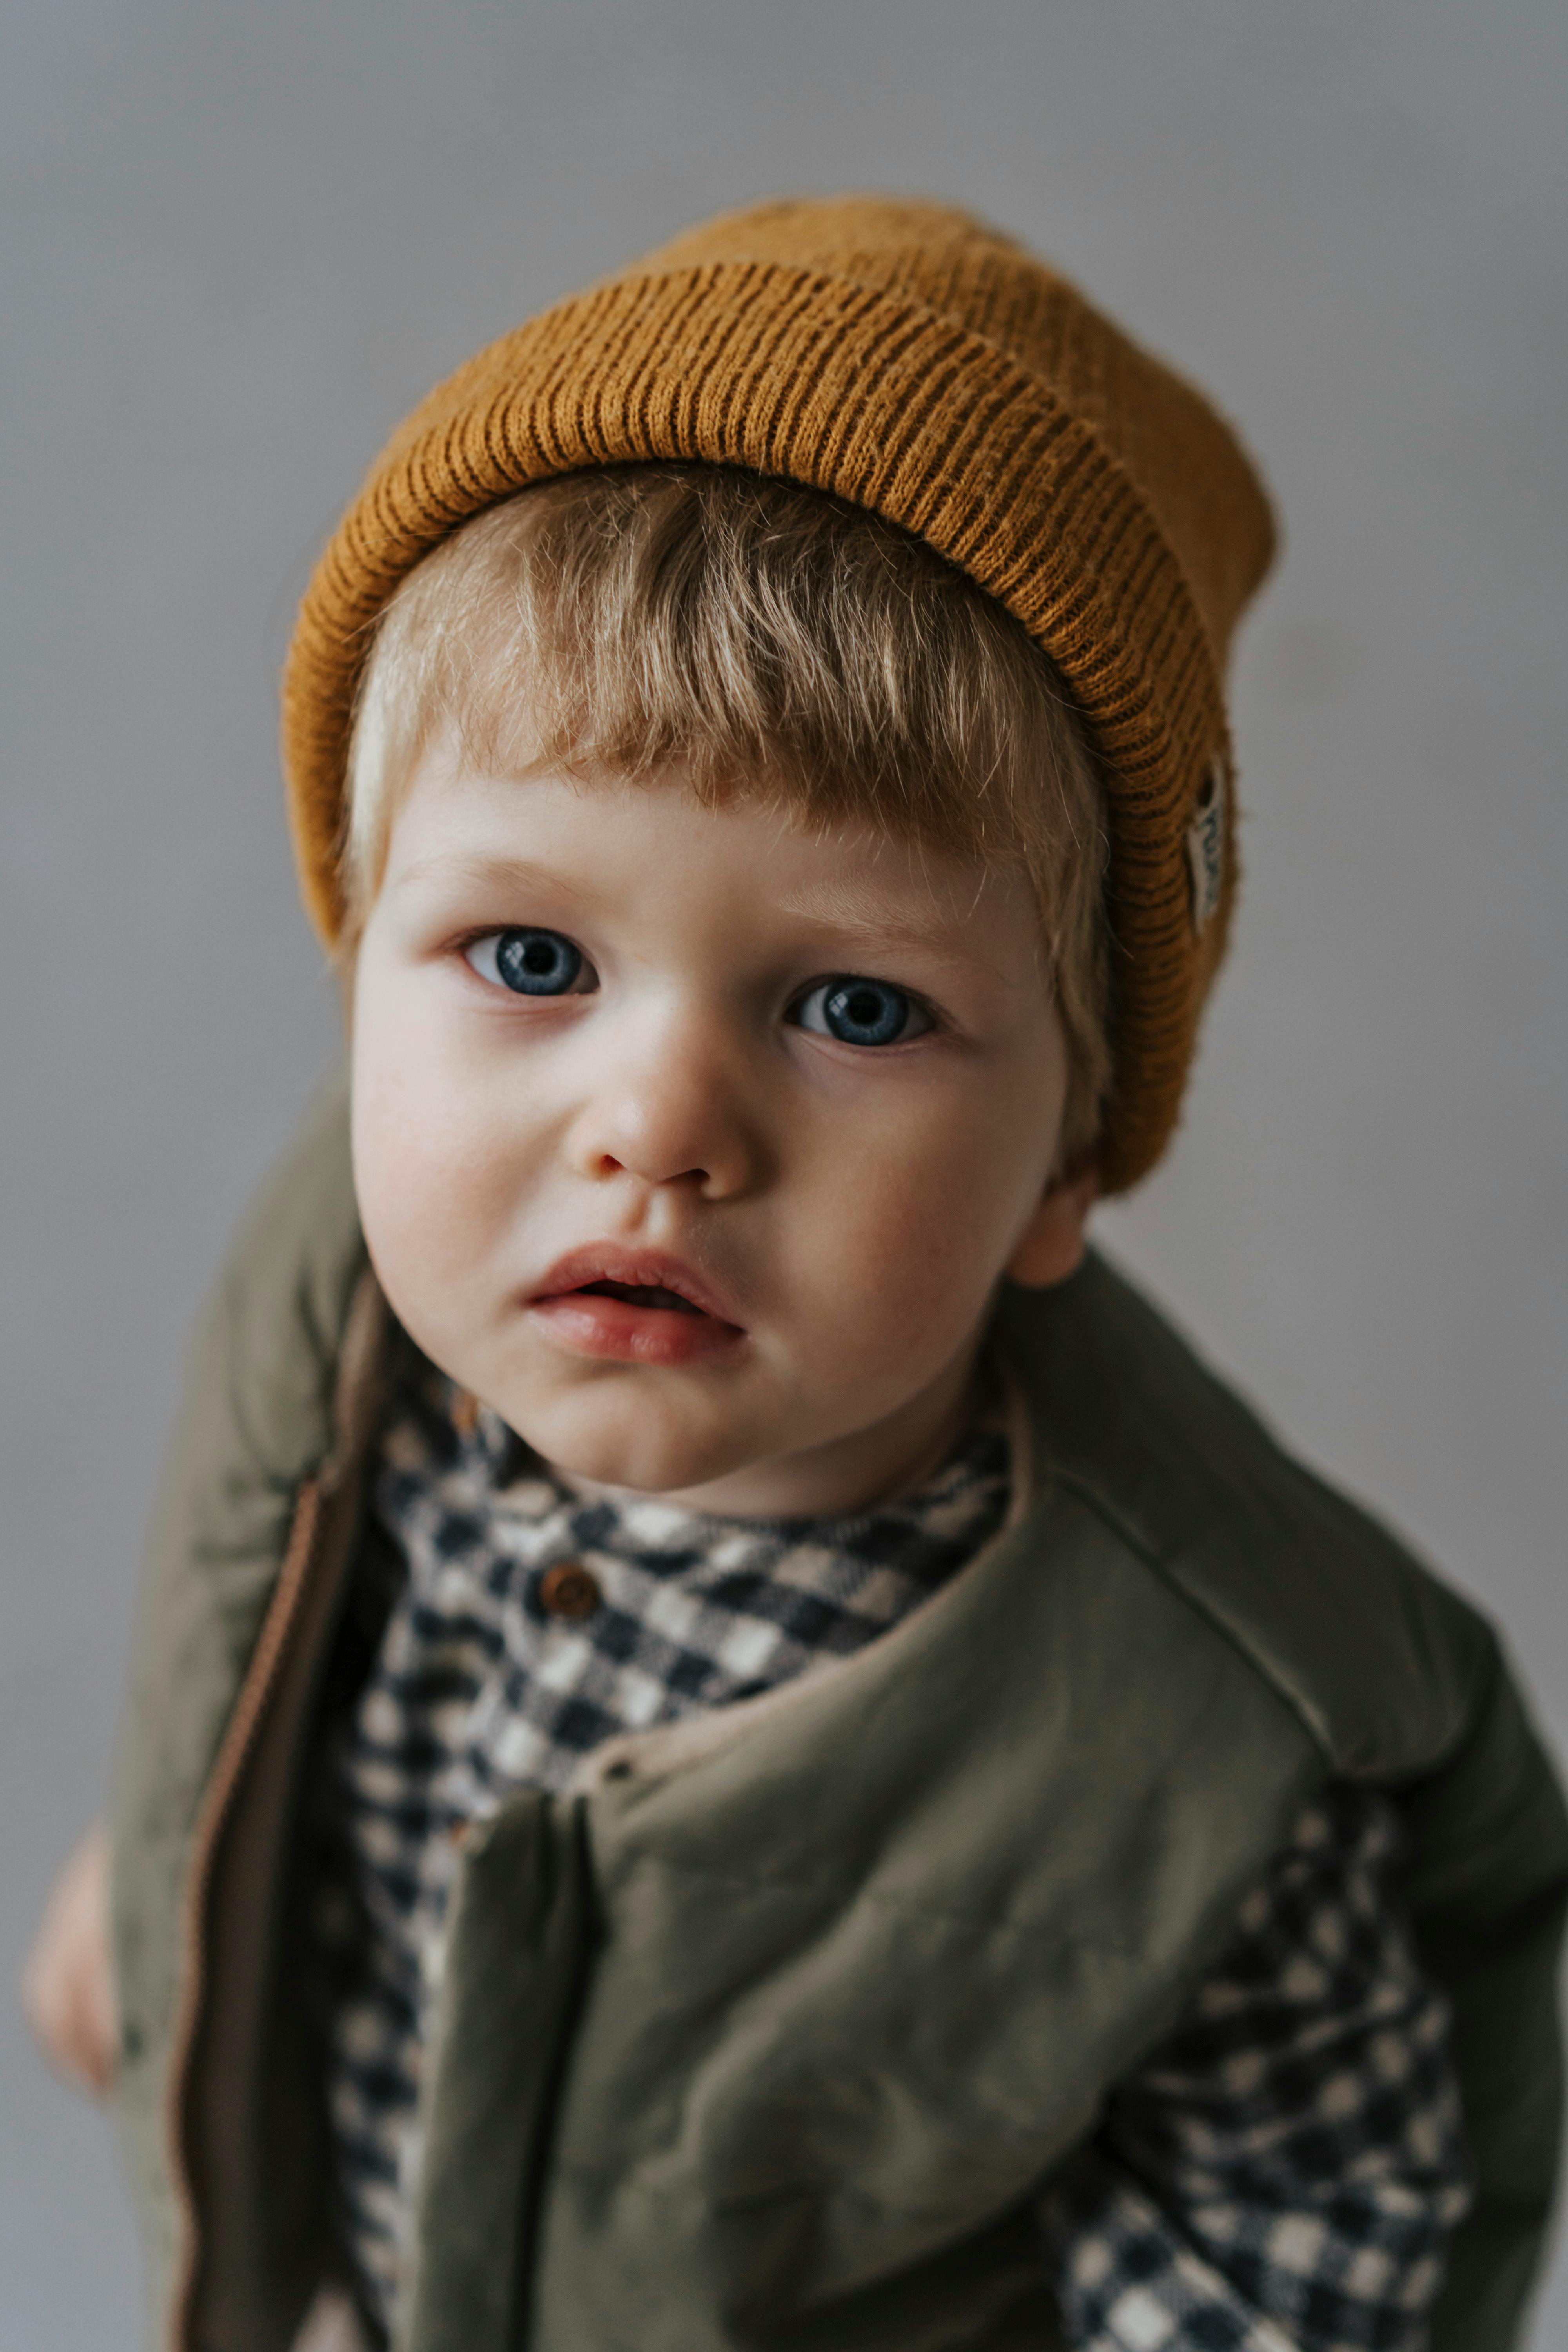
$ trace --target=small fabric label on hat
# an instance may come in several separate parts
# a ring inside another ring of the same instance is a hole
[[[1194,929],[1201,935],[1219,906],[1224,880],[1226,779],[1224,761],[1216,757],[1211,765],[1186,834]]]

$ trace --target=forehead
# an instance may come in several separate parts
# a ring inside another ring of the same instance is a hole
[[[463,895],[538,880],[595,902],[676,912],[721,904],[741,918],[767,916],[846,933],[866,930],[1017,940],[1035,957],[1040,929],[1034,890],[1017,860],[993,865],[922,842],[855,824],[826,826],[806,821],[781,796],[744,781],[719,800],[697,791],[678,765],[646,782],[611,774],[572,775],[546,766],[502,776],[467,767],[448,744],[418,763],[394,821],[382,895]]]

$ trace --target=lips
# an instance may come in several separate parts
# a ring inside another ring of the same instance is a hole
[[[526,1302],[531,1316],[572,1353],[623,1362],[672,1366],[733,1352],[746,1337],[718,1289],[679,1260],[662,1253],[605,1243],[587,1245],[558,1260]]]

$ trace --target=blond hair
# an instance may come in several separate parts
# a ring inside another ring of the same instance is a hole
[[[1068,1043],[1072,1074],[1061,1143],[1064,1167],[1090,1158],[1110,1076],[1104,799],[1085,734],[1055,668],[1003,606],[900,527],[829,495],[731,468],[650,464],[584,472],[532,487],[468,522],[412,570],[378,618],[356,705],[341,858],[349,958],[380,882],[397,801],[434,734],[451,728],[468,765],[502,773],[540,761],[651,782],[675,761],[703,804],[761,800],[822,828],[856,824],[987,863],[1022,864],[1038,900],[1049,977]]]

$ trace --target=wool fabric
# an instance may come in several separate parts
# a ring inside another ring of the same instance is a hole
[[[1161,1157],[1178,1116],[1203,1005],[1226,947],[1236,888],[1235,813],[1222,679],[1232,631],[1269,563],[1275,539],[1267,495],[1233,432],[1193,386],[1132,342],[1052,268],[966,214],[927,202],[851,196],[773,202],[707,223],[500,338],[437,387],[394,436],[323,552],[303,600],[284,676],[283,740],[291,826],[307,909],[329,946],[342,925],[339,860],[353,698],[376,616],[411,568],[468,518],[538,480],[590,467],[664,460],[737,467],[836,494],[912,531],[1005,605],[1057,665],[1073,694],[1104,768],[1110,832],[1107,907],[1114,952],[1113,1077],[1098,1158],[1103,1190],[1126,1190]]]

